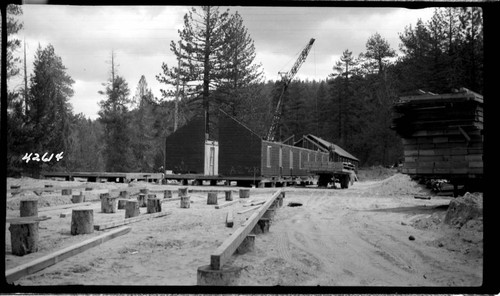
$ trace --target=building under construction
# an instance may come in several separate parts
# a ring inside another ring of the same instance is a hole
[[[218,117],[217,133],[218,141],[207,139],[204,118],[200,117],[194,118],[175,132],[166,138],[165,168],[169,173],[164,178],[185,181],[192,179],[197,183],[204,181],[210,181],[214,184],[218,181],[236,181],[239,185],[246,186],[253,184],[257,186],[274,185],[284,185],[288,183],[307,184],[313,181],[316,174],[312,173],[307,165],[312,163],[327,164],[335,161],[348,163],[352,169],[357,168],[359,160],[339,146],[312,135],[305,135],[293,144],[288,144],[266,140],[243,124],[221,110]],[[332,152],[333,159],[330,158],[330,147],[333,147]]]

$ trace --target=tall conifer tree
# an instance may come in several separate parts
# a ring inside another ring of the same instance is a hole
[[[112,51],[111,58],[111,68],[109,80],[103,84],[106,90],[97,92],[107,97],[106,99],[99,102],[101,108],[99,112],[99,119],[104,127],[104,137],[103,142],[105,143],[104,154],[106,161],[106,170],[112,172],[126,172],[135,169],[134,164],[134,160],[130,143],[130,134],[128,122],[129,121],[128,106],[132,100],[129,97],[130,91],[127,83],[124,78],[118,75],[115,63],[115,55]]]
[[[210,107],[212,99],[211,95],[213,90],[217,88],[224,74],[225,60],[220,59],[221,52],[224,46],[224,33],[227,26],[228,18],[228,12],[220,12],[218,7],[203,6],[201,9],[192,8],[184,17],[184,28],[179,31],[180,43],[172,41],[170,49],[180,61],[181,67],[169,67],[164,62],[162,65],[163,73],[156,76],[159,82],[174,85],[182,80],[184,91],[184,96],[188,98],[191,106],[200,110],[204,114],[206,122],[205,127],[205,131],[208,135],[210,132],[209,121]],[[174,90],[162,90],[163,96],[173,96]]]

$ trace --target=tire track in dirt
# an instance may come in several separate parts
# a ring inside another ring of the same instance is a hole
[[[419,230],[397,221],[406,221],[412,217],[422,215],[412,210],[416,205],[415,201],[406,200],[401,208],[407,207],[412,211],[406,211],[397,209],[393,212],[382,212],[367,210],[356,210],[346,217],[346,222],[353,234],[363,242],[356,246],[362,248],[362,252],[371,255],[367,258],[370,268],[379,269],[380,279],[385,280],[390,284],[396,280],[413,285],[420,285],[433,286],[450,284],[450,275],[456,273],[462,275],[467,274],[467,276],[458,276],[453,282],[462,285],[469,283],[480,283],[480,278],[471,272],[471,268],[459,260],[454,259],[453,255],[443,249],[429,246],[429,242],[437,238],[433,232]],[[390,198],[377,198],[369,208],[384,209]],[[409,235],[414,236],[411,241]]]
[[[341,246],[345,248],[343,239],[339,242],[329,231],[332,224],[335,224],[337,220],[343,218],[340,216],[329,216],[332,211],[331,199],[337,197],[333,197],[330,191],[324,191],[319,194],[316,192],[311,192],[308,197],[300,200],[304,205],[293,210],[293,215],[290,214],[291,209],[287,209],[282,215],[287,217],[273,228],[273,234],[275,238],[275,242],[280,254],[289,264],[310,276],[312,280],[305,279],[301,284],[318,284],[318,278],[324,277],[323,273],[332,273],[330,266],[334,266],[340,259],[336,257],[333,250]],[[353,273],[347,269],[339,270],[334,278],[341,277],[352,277]],[[321,285],[333,284],[329,278],[320,283]]]

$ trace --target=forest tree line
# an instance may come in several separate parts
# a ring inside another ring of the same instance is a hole
[[[33,73],[23,73],[21,60],[13,53],[21,49],[21,41],[11,37],[7,46],[7,79],[24,74],[24,86],[8,92],[8,174],[38,176],[41,171],[87,171],[152,172],[164,165],[165,138],[194,116],[200,115],[208,117],[206,132],[216,138],[215,128],[218,109],[222,109],[264,137],[267,133],[282,85],[281,81],[263,81],[262,66],[255,63],[255,47],[240,15],[214,7],[192,8],[184,17],[184,28],[179,31],[179,40],[171,41],[170,50],[177,58],[177,63],[170,65],[162,64],[156,79],[164,85],[161,98],[155,98],[144,76],[140,77],[134,92],[117,70],[114,52],[110,54],[110,76],[102,85],[99,118],[92,120],[73,110],[69,100],[73,94],[73,81],[52,44],[36,50]],[[390,165],[399,160],[403,153],[401,140],[390,127],[393,119],[392,105],[400,96],[415,93],[418,89],[435,93],[445,93],[464,87],[483,94],[483,22],[481,9],[468,7],[435,8],[433,18],[427,22],[419,21],[404,28],[400,34],[399,55],[379,33],[374,32],[367,41],[365,51],[357,54],[346,48],[340,59],[333,65],[331,74],[322,81],[294,80],[285,92],[281,123],[275,140],[284,140],[294,135],[297,141],[303,134],[312,134],[337,144],[359,158],[361,166]],[[22,14],[21,6],[9,5],[7,18],[8,34],[13,35],[23,29],[16,17]],[[23,161],[26,152],[65,152],[61,161]]]

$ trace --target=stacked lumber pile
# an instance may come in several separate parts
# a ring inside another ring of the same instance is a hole
[[[404,162],[402,172],[411,175],[434,178],[460,177],[471,178],[481,177],[483,173],[483,96],[463,88],[455,93],[437,95],[429,93],[425,93],[414,96],[402,97],[393,107],[400,117],[394,119],[392,128],[402,137],[404,148]]]

